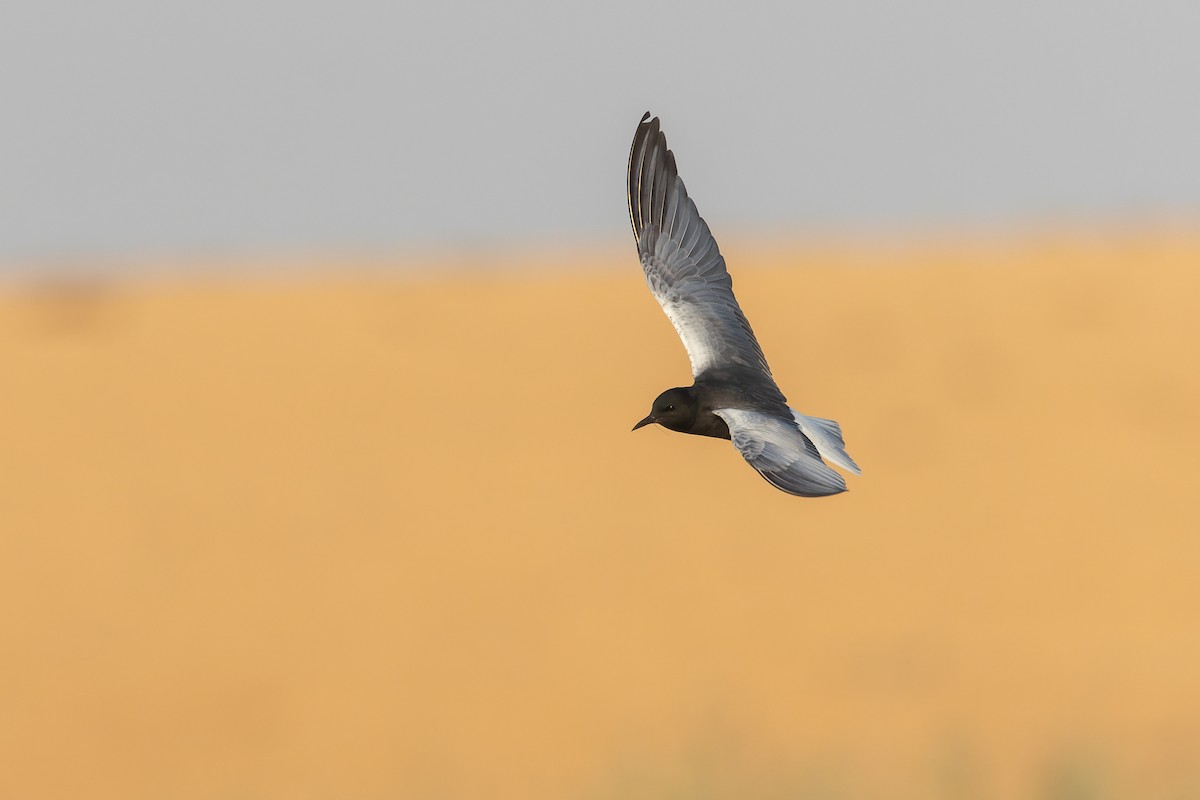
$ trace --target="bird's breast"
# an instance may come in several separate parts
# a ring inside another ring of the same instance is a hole
[[[697,417],[696,422],[688,432],[694,434],[729,440],[731,436],[728,426],[722,418],[710,412],[702,412]]]

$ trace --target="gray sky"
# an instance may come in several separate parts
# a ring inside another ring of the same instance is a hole
[[[688,186],[718,235],[725,230],[822,231],[1019,225],[1050,218],[1084,222],[1200,215],[1200,2],[799,2],[422,3],[291,0],[185,3],[138,0],[64,2],[9,0],[0,27],[0,95],[5,113],[0,153],[0,262],[176,253],[389,251],[414,246],[513,244],[629,236],[622,187],[629,140],[643,110],[660,115]]]

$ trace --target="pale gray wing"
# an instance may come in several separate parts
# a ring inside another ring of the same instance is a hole
[[[734,297],[731,279],[715,241],[678,175],[673,154],[668,148],[657,117],[651,120],[648,112],[639,124],[631,149],[628,176],[628,195],[630,216],[647,284],[682,339],[696,379],[712,367],[740,365],[771,373],[751,328]]]
[[[824,496],[844,492],[847,487],[843,477],[825,464],[813,442],[802,433],[794,421],[763,412],[727,408],[714,410],[729,426],[733,444],[749,464],[774,486],[790,494],[808,497]]]

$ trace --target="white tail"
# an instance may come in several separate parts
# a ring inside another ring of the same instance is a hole
[[[833,420],[803,415],[793,409],[791,409],[802,433],[813,442],[822,458],[857,475],[861,475],[861,470],[845,450],[845,445],[839,424]]]

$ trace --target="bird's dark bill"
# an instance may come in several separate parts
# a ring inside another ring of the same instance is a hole
[[[654,422],[655,421],[652,415],[650,415],[638,422],[632,429],[634,431],[638,430],[638,429]]]

